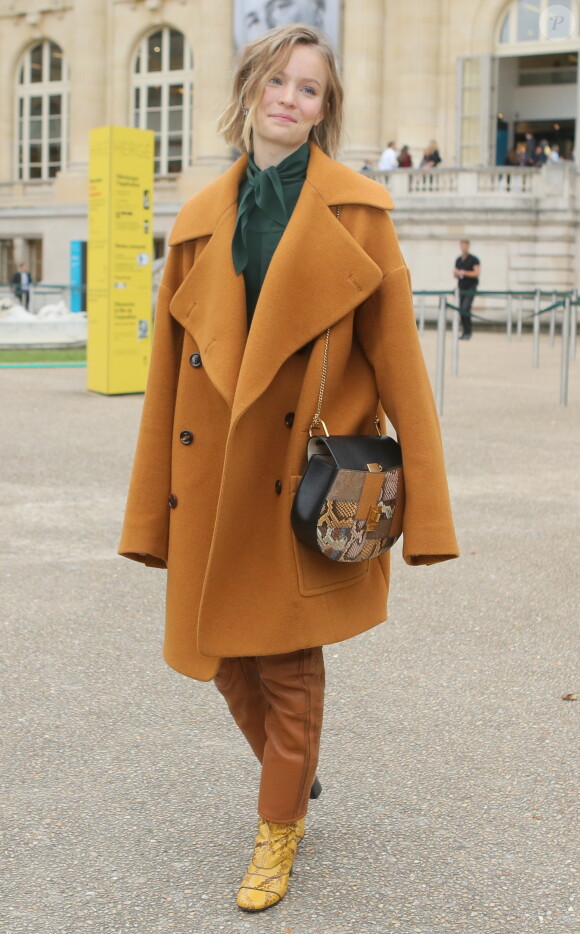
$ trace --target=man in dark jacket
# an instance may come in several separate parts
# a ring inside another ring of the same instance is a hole
[[[479,281],[480,267],[479,259],[469,252],[470,240],[460,240],[461,254],[456,261],[453,273],[458,282],[459,294],[459,305],[463,332],[460,339],[470,340],[472,335],[471,307]]]
[[[12,279],[12,285],[15,296],[20,303],[27,309],[29,308],[30,288],[32,281],[26,262],[19,265],[19,269],[14,275]]]

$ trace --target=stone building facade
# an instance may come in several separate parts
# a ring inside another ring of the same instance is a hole
[[[409,146],[416,167],[429,140],[435,139],[444,160],[436,173],[400,170],[384,180],[393,191],[396,207],[394,218],[417,288],[446,288],[459,237],[469,235],[483,264],[485,288],[572,287],[579,267],[576,163],[580,150],[575,144],[579,99],[577,73],[580,38],[580,10],[577,1],[519,0],[414,0],[412,5],[383,0],[338,0],[339,52],[346,93],[346,137],[341,159],[356,169],[368,158],[374,161],[390,139]],[[232,156],[216,132],[216,121],[228,91],[234,48],[234,0],[0,0],[0,257],[0,283],[5,283],[19,261],[28,260],[35,278],[54,283],[68,283],[71,240],[86,240],[89,130],[105,124],[149,126],[158,136],[154,201],[156,255],[162,256],[173,219],[183,201],[227,167]],[[558,145],[565,160],[542,169],[520,169],[506,176],[500,167],[506,152],[528,133]]]

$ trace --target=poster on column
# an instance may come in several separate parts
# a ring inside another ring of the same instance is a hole
[[[90,135],[89,204],[89,233],[87,267],[87,304],[88,330],[87,353],[87,385],[89,390],[106,394],[139,393],[145,390],[150,354],[152,321],[152,260],[153,256],[152,205],[154,153],[154,131],[123,127],[109,126],[95,129]]]
[[[330,40],[335,50],[339,50],[340,0],[234,0],[234,27],[236,46],[240,48],[262,35],[269,29],[294,23],[304,23],[322,30]]]

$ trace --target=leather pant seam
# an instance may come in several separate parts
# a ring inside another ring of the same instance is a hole
[[[295,816],[304,794],[304,789],[311,756],[310,730],[311,722],[311,692],[310,688],[307,684],[304,673],[305,661],[305,650],[300,650],[300,665],[299,672],[304,688],[307,700],[307,705],[304,730],[305,735],[303,765],[302,776],[293,812]]]

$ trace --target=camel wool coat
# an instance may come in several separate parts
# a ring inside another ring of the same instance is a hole
[[[322,414],[331,434],[372,434],[375,415],[384,411],[396,429],[403,453],[406,496],[403,530],[403,555],[408,564],[430,564],[459,556],[450,508],[438,419],[416,329],[410,283],[388,210],[394,206],[384,187],[331,159],[312,143],[305,184],[266,275],[250,330],[247,334],[244,279],[233,268],[232,241],[237,212],[238,188],[246,170],[246,156],[184,205],[174,225],[156,311],[151,359],[119,553],[149,566],[168,569],[164,660],[179,672],[202,681],[213,679],[222,657],[277,654],[344,640],[381,623],[386,617],[390,554],[360,563],[338,563],[306,548],[293,537],[290,521],[291,502],[306,462],[306,446],[319,392],[325,331],[331,325],[328,372]]]

